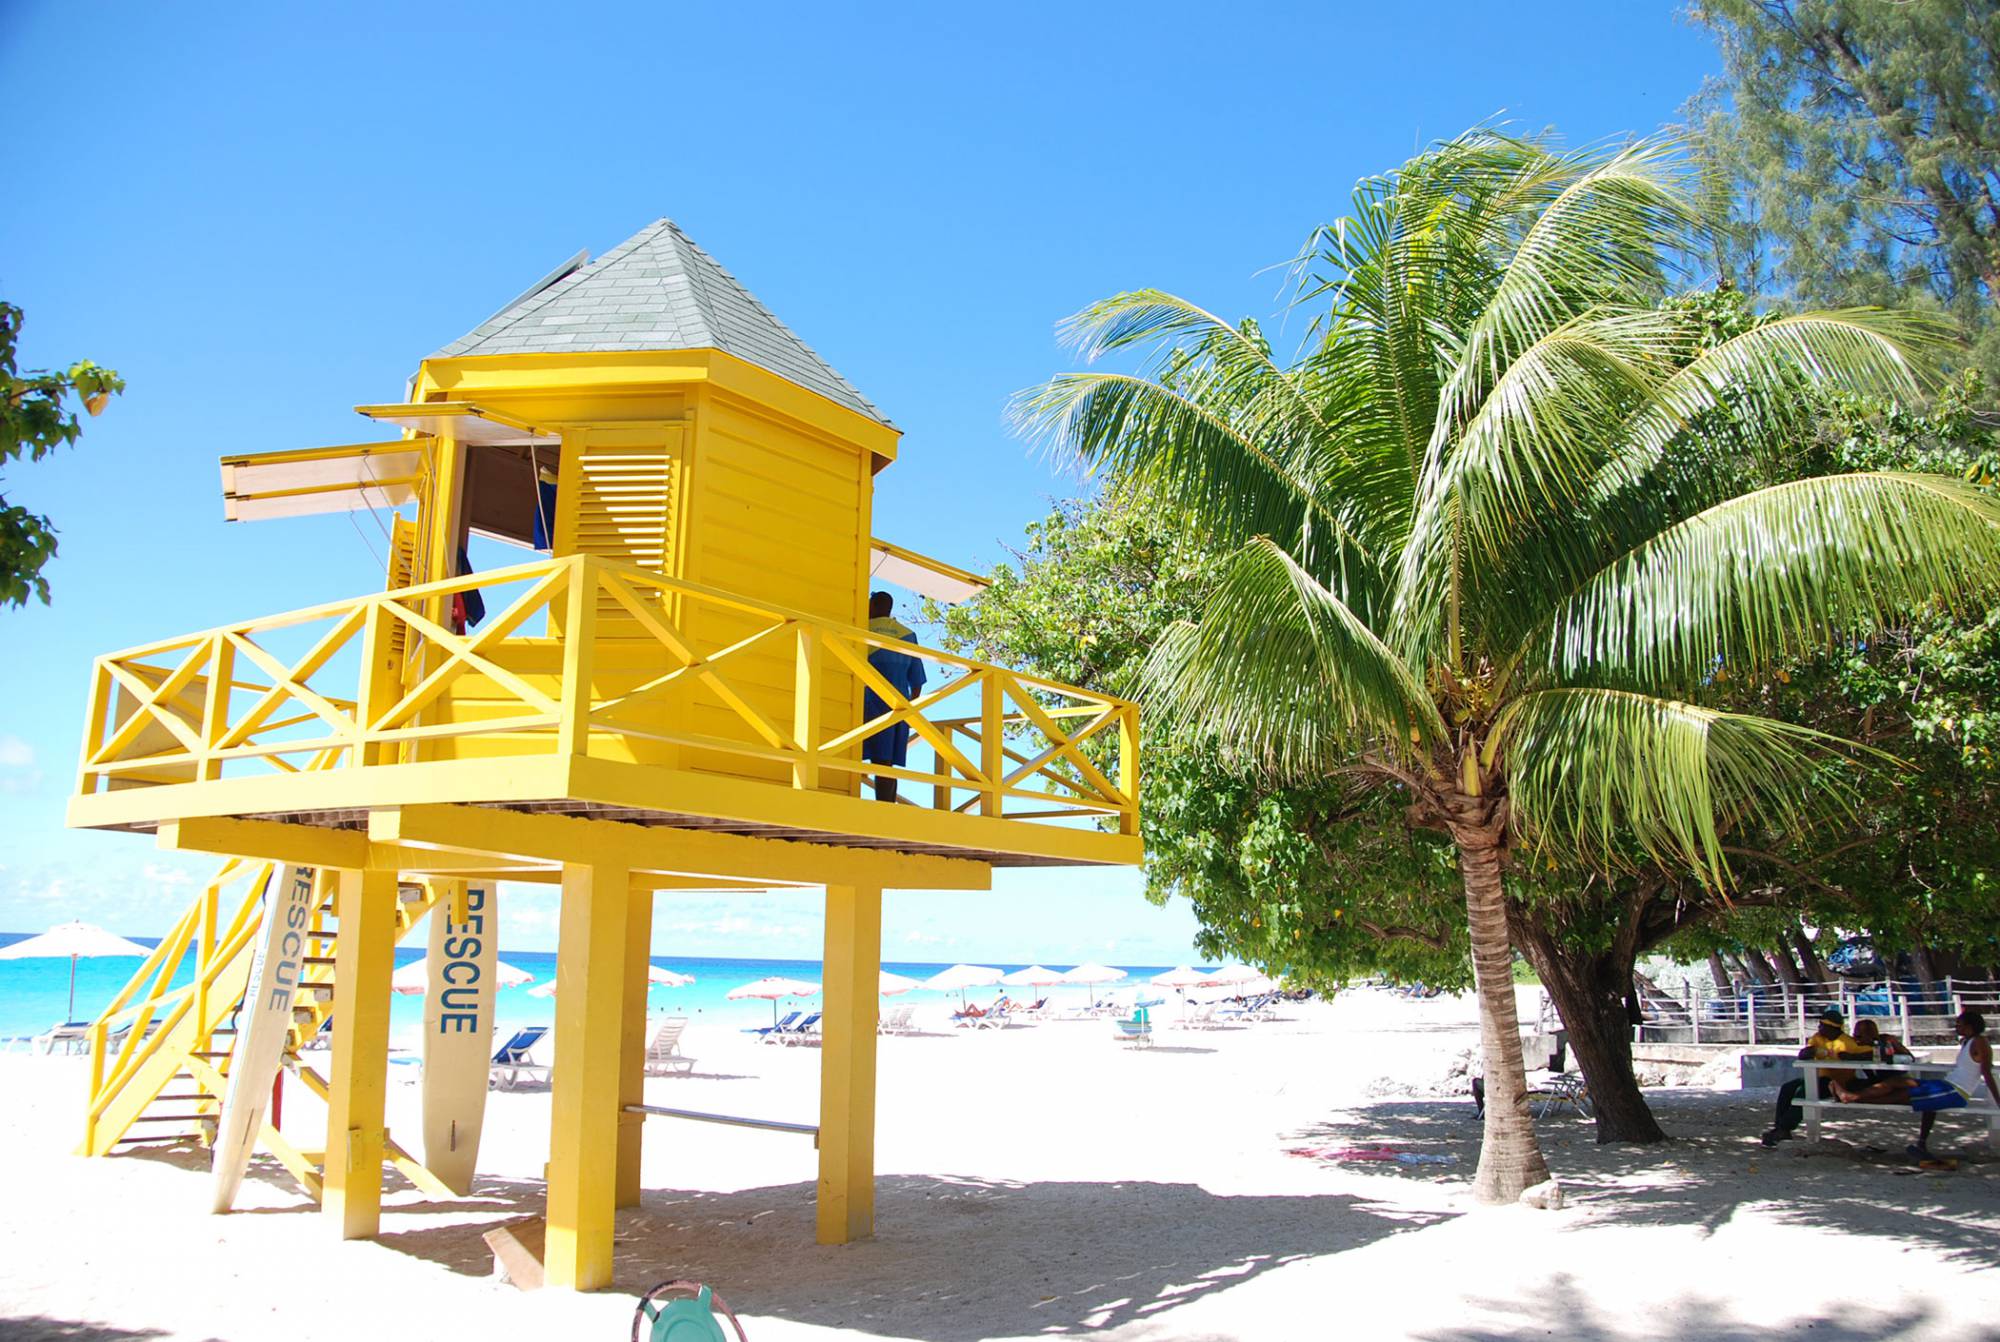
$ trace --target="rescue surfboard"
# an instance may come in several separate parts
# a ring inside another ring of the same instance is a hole
[[[475,1172],[488,1090],[488,1076],[493,1044],[497,957],[497,884],[472,882],[466,889],[464,922],[454,922],[451,900],[439,899],[430,918],[423,1042],[423,1133],[425,1166],[457,1194],[469,1194]]]
[[[310,926],[314,893],[314,869],[286,864],[275,870],[266,888],[262,923],[254,950],[245,999],[236,1019],[236,1034],[212,1159],[212,1212],[230,1211],[263,1127],[273,1083],[281,1065],[306,949],[306,933]]]

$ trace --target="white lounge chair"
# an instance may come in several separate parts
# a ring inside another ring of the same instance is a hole
[[[687,1017],[660,1017],[650,1025],[646,1045],[644,1071],[649,1076],[690,1073],[696,1060],[680,1051],[680,1039],[688,1023]]]

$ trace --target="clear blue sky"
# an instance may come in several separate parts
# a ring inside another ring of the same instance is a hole
[[[906,431],[900,461],[878,479],[876,532],[970,567],[994,564],[1052,497],[1075,489],[1005,431],[1005,398],[1063,366],[1052,324],[1093,299],[1134,286],[1167,287],[1225,314],[1274,314],[1282,263],[1313,227],[1342,213],[1355,178],[1392,167],[1425,142],[1496,116],[1578,142],[1660,127],[1716,66],[1712,45],[1665,0],[1549,3],[904,6],[424,5],[90,7],[11,0],[0,8],[0,69],[10,162],[0,224],[0,295],[26,309],[29,367],[87,357],[120,369],[131,389],[64,457],[8,473],[6,495],[52,515],[63,534],[52,608],[0,613],[0,930],[31,930],[76,915],[137,935],[161,930],[182,908],[196,863],[157,855],[144,837],[62,831],[90,656],[149,639],[373,589],[380,563],[344,516],[237,526],[222,523],[216,456],[366,439],[352,404],[398,399],[414,366],[580,247],[599,254],[658,216],[671,216]],[[886,914],[889,958],[1174,962],[1190,956],[1191,915],[1145,904],[1133,874],[1003,875],[993,896],[898,894]],[[816,898],[661,899],[660,951],[817,956]],[[553,946],[553,899],[513,900],[508,945]]]

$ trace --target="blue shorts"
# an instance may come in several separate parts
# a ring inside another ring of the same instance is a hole
[[[1967,1100],[1965,1096],[1954,1086],[1943,1079],[1931,1078],[1918,1081],[1909,1094],[1909,1105],[1915,1112],[1933,1112],[1966,1107]]]

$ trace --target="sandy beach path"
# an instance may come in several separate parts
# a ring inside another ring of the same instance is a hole
[[[754,1342],[878,1338],[941,1342],[1083,1336],[1125,1341],[1336,1337],[1464,1342],[1761,1338],[1774,1329],[1824,1339],[2000,1339],[2000,1169],[1962,1121],[1945,1136],[1971,1158],[1951,1175],[1919,1174],[1899,1156],[1907,1113],[1841,1127],[1842,1141],[1762,1149],[1770,1092],[1659,1090],[1653,1095],[1677,1141],[1651,1149],[1597,1147],[1589,1123],[1552,1116],[1540,1130],[1572,1200],[1563,1212],[1473,1208],[1466,1196],[1479,1131],[1465,1100],[1433,1093],[1473,1034],[1469,1003],[1356,992],[1250,1029],[1163,1032],[1150,1053],[1126,1051],[1099,1022],[972,1033],[947,1029],[882,1042],[877,1239],[835,1249],[812,1244],[813,1150],[804,1138],[662,1120],[648,1129],[645,1203],[619,1215],[617,1292],[591,1297],[522,1293],[493,1279],[481,1230],[540,1209],[549,1110],[546,1091],[495,1094],[475,1197],[434,1202],[393,1177],[379,1241],[339,1245],[276,1165],[258,1162],[236,1215],[209,1217],[200,1156],[158,1152],[100,1161],[73,1158],[83,1061],[0,1056],[0,1339],[625,1338],[633,1293],[673,1276],[709,1280],[738,1308]],[[762,1046],[728,1029],[696,1026],[686,1038],[697,1072],[648,1084],[654,1103],[811,1121],[818,1081],[816,1051]],[[1350,1164],[1286,1153],[1384,1142],[1440,1160],[1420,1165]],[[391,1086],[391,1130],[417,1133],[416,1086]],[[303,1139],[319,1116],[288,1094],[287,1130]]]

